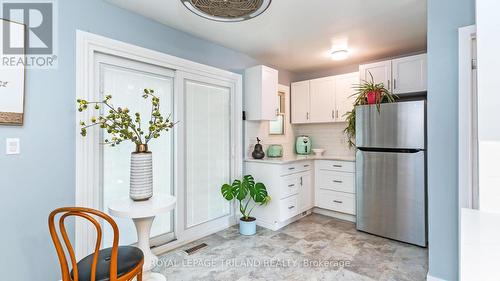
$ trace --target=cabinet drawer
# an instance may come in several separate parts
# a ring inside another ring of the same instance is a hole
[[[298,199],[298,195],[294,195],[285,199],[280,200],[280,221],[284,221],[298,214],[299,212]]]
[[[340,212],[355,215],[355,198],[354,194],[345,193],[328,190],[322,189],[318,189],[316,195],[316,201],[318,207],[326,209]]]
[[[283,179],[282,184],[280,188],[280,192],[279,199],[282,199],[288,197],[292,195],[298,194],[299,191],[301,186],[300,177],[301,176],[295,175],[290,175],[282,178]]]
[[[283,165],[282,164],[281,171],[281,175],[285,175],[300,172],[307,171],[312,169],[312,162],[310,161],[300,161],[292,163]]]
[[[317,183],[318,181],[318,187],[322,189],[327,189],[342,192],[355,193],[355,187],[354,180],[355,182],[354,173],[340,172],[336,171],[324,170],[319,170],[317,175],[318,175]]]
[[[342,161],[320,160],[322,161],[317,161],[317,168],[321,170],[330,170],[343,172],[347,172],[354,173],[355,171],[355,164],[354,162]]]

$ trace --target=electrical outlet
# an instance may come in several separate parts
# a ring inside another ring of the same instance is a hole
[[[20,139],[18,138],[7,138],[6,141],[6,153],[7,155],[11,155],[20,154]]]

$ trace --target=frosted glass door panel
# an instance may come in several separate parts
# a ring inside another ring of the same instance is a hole
[[[100,69],[101,95],[112,95],[112,104],[116,107],[127,107],[133,115],[138,111],[141,115],[143,126],[146,126],[150,119],[151,109],[151,99],[145,100],[142,96],[144,88],[154,89],[155,95],[160,98],[162,114],[170,114],[173,109],[173,78],[157,74],[104,64],[101,64]],[[107,211],[109,203],[117,199],[129,196],[130,155],[135,149],[135,145],[127,141],[115,147],[103,145],[102,150],[103,167],[102,174],[102,199],[102,210]],[[153,154],[154,195],[163,194],[172,194],[173,132],[169,131],[157,139],[152,140],[148,145]],[[120,245],[134,244],[137,240],[135,227],[130,219],[115,218],[120,231]],[[172,231],[171,214],[156,216],[152,229],[152,238]],[[104,247],[111,246],[112,233],[111,229],[107,229],[104,238]],[[107,134],[103,134],[102,139],[110,138]]]
[[[185,98],[186,118],[185,122],[186,136],[186,228],[192,227],[230,214],[230,204],[222,198],[220,191],[221,185],[230,181],[231,163],[231,128],[230,89],[222,87],[189,80],[185,80]]]

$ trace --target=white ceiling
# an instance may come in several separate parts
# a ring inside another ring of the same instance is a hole
[[[225,23],[210,21],[188,11],[179,0],[107,0],[111,3],[143,15],[169,26],[247,54],[262,62],[298,73],[321,71],[332,68],[426,50],[426,0],[273,0],[268,10],[258,17],[248,21],[236,23]],[[329,56],[332,45],[345,44],[346,40],[351,53],[350,59],[342,61],[332,61]]]

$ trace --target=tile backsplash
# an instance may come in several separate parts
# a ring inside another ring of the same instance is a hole
[[[345,123],[314,124],[294,125],[287,124],[284,135],[268,135],[269,122],[265,121],[245,121],[245,136],[246,156],[249,158],[256,143],[256,136],[262,139],[262,143],[265,152],[270,144],[283,144],[283,152],[285,157],[294,155],[295,147],[295,140],[298,135],[308,135],[311,139],[313,148],[322,148],[326,150],[324,155],[328,156],[351,157],[355,156],[355,150],[349,148],[343,131],[345,127]]]
[[[306,135],[310,137],[312,142],[312,148],[322,148],[326,150],[324,155],[331,156],[349,157],[355,155],[355,149],[349,149],[344,132],[343,131],[346,125],[345,123],[329,123],[327,124],[315,124],[293,125],[293,129],[295,136]]]

